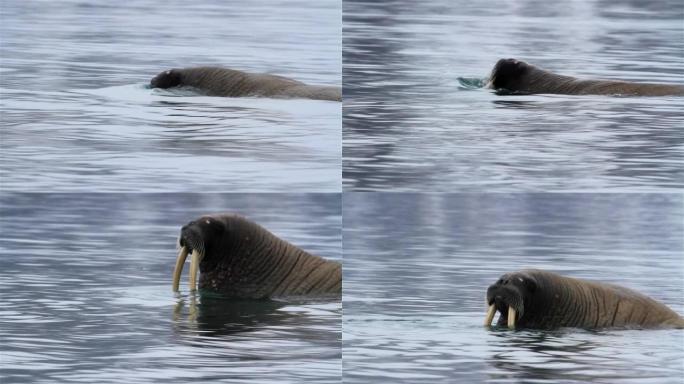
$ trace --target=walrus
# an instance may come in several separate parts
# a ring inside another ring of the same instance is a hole
[[[187,255],[191,254],[189,277],[191,290],[196,290],[198,268],[200,273],[199,289],[218,293],[226,297],[246,299],[267,299],[293,297],[339,297],[341,293],[341,264],[311,254],[281,239],[256,223],[236,214],[215,214],[200,217],[182,227],[178,243],[180,249],[174,270],[172,287],[174,292],[178,291],[181,274]]]
[[[666,306],[636,291],[616,285],[565,277],[548,271],[530,269],[505,274],[495,283],[488,287],[486,297],[488,308],[485,320],[485,326],[490,326],[497,310],[501,315],[496,325],[511,328],[551,329],[565,327],[574,327],[588,329],[613,328],[684,328],[684,318]]]
[[[684,96],[684,85],[659,84],[604,80],[582,80],[569,76],[559,75],[519,60],[513,59],[501,59],[496,64],[491,73],[487,86],[502,93],[539,94],[599,95],[650,96],[666,96],[671,95]]]
[[[340,87],[316,85],[309,85],[293,79],[275,75],[250,73],[238,70],[218,67],[196,67],[192,68],[172,69],[161,72],[150,80],[150,88],[168,88],[180,86],[188,86],[196,88],[211,96],[240,97],[250,96],[257,97],[290,98],[303,98],[321,100],[342,101],[342,92]]]

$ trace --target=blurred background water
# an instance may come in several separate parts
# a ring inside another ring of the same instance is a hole
[[[366,0],[343,1],[343,65],[344,69],[343,188],[347,190],[439,191],[660,191],[684,188],[684,97],[630,97],[539,95],[531,96],[497,96],[490,90],[472,87],[489,74],[498,59],[513,57],[561,74],[581,77],[684,84],[684,4],[679,0],[579,0],[562,2],[496,0],[484,2],[437,0],[419,2],[400,0],[377,2]],[[471,80],[470,85],[459,82],[459,77]]]
[[[601,330],[513,331],[483,328],[486,289],[504,273],[530,267],[554,271],[565,275],[614,283],[641,291],[684,315],[684,196],[678,194],[411,194],[345,193],[343,199],[344,290],[343,295],[343,370],[345,383],[414,383],[418,382],[445,383],[681,383],[684,376],[684,332],[680,330]]]
[[[176,244],[181,225],[203,214],[229,211],[241,213],[283,238],[314,254],[341,261],[341,203],[339,194],[30,194],[4,193],[0,199],[0,228],[3,240],[0,245],[0,381],[4,383],[143,383],[147,382],[184,383],[193,381],[264,383],[338,382],[341,374],[341,302],[307,302],[229,301],[214,297],[188,294],[186,272],[183,277],[179,296],[171,293],[171,276],[176,255]]]
[[[24,191],[150,191],[154,192],[193,191],[215,192],[236,191],[279,192],[283,191],[334,192],[340,191],[341,133],[341,103],[309,100],[245,99],[200,96],[145,88],[151,78],[165,69],[203,65],[217,65],[254,72],[272,73],[314,84],[341,85],[341,1],[320,2],[273,0],[233,3],[207,0],[189,1],[86,2],[75,0],[51,1],[1,1],[0,106],[2,110],[0,136],[0,176],[3,190]]]

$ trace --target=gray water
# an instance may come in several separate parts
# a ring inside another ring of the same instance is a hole
[[[545,269],[576,277],[615,283],[638,290],[668,305],[680,314],[684,313],[684,199],[681,194],[472,194],[371,194],[353,193],[343,195],[344,290],[343,295],[343,371],[345,383],[387,382],[392,383],[440,382],[449,383],[681,383],[684,376],[684,333],[680,330],[596,330],[563,329],[552,331],[486,329],[482,326],[486,312],[485,291],[502,273],[530,267]]]
[[[254,195],[226,194],[26,194],[4,193],[0,200],[0,229],[4,237],[0,247],[0,342],[0,381],[4,383],[145,383],[223,382],[268,383],[338,382],[341,374],[341,302],[285,302],[231,301],[205,295],[199,296],[188,293],[186,272],[182,277],[181,292],[177,296],[171,292],[171,276],[176,255],[176,244],[180,226],[208,212],[238,212],[254,220],[281,237],[312,253],[341,261],[341,207],[339,194]]]
[[[581,77],[684,84],[684,6],[680,0],[649,1],[629,0],[587,0],[558,3],[541,1],[383,1],[344,0],[343,5],[343,65],[344,69],[343,186],[345,190],[368,191],[388,190],[397,191],[668,191],[684,188],[684,97],[629,97],[540,95],[528,96],[498,96],[489,90],[464,86],[458,78],[481,80],[488,76],[497,59],[514,57],[561,74]]]
[[[318,2],[271,0],[254,2],[180,1],[93,2],[71,1],[1,1],[0,88],[1,127],[0,132],[0,175],[3,191],[119,191],[176,192],[274,191],[333,192],[340,191],[341,133],[341,103],[324,101],[210,97],[145,88],[154,75],[169,68],[212,65],[285,76],[313,84],[341,85],[341,1]]]

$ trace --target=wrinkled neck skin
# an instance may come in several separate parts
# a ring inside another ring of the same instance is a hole
[[[564,283],[565,277],[558,276],[554,279],[549,279],[544,275],[531,272],[536,282],[537,286],[536,292],[524,303],[525,309],[525,314],[522,318],[518,320],[518,326],[524,328],[549,329],[560,327],[582,327],[584,323],[585,314],[587,306],[584,305],[586,297],[582,296],[578,296],[574,290],[570,289],[570,285]]]
[[[247,223],[231,230],[230,240],[211,246],[200,264],[199,288],[216,292],[234,298],[260,299],[305,296],[315,292],[318,297],[337,297],[341,291],[341,280],[335,281],[336,276],[341,276],[341,265],[310,254],[295,246],[277,237],[255,223]]]
[[[337,101],[342,101],[342,91],[340,87],[315,85],[297,85],[287,89],[287,94],[283,95],[275,95],[275,97],[290,98],[304,98],[320,100]]]
[[[664,84],[644,83],[604,80],[581,80],[574,77],[556,74],[528,64],[528,69],[521,79],[509,82],[512,89],[506,89],[517,93],[536,94],[557,94],[580,95],[611,95],[634,96],[666,96],[670,95],[679,96],[684,95],[684,86]]]
[[[258,89],[257,85],[252,75],[241,71],[216,67],[198,67],[196,68],[179,69],[181,80],[181,85],[195,87],[211,96],[224,96],[229,97],[252,96],[269,96],[278,89],[272,86],[265,89]]]
[[[517,322],[520,327],[548,329],[563,327],[576,327],[588,329],[609,328],[634,328],[679,327],[684,326],[684,320],[676,313],[664,305],[644,295],[629,289],[609,284],[603,284],[566,277],[554,274],[539,274],[530,272],[535,278],[538,288],[530,303],[525,303],[526,314]]]

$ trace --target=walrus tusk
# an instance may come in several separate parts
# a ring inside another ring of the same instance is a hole
[[[174,293],[179,291],[179,284],[182,271],[185,262],[188,254],[188,250],[186,246],[181,247],[181,248],[177,258],[173,275],[173,281],[172,285]]]
[[[191,257],[190,274],[189,278],[190,282],[190,290],[192,291],[197,290],[197,277],[199,265],[201,259],[203,255],[198,252],[197,250],[193,249]]]
[[[511,306],[509,306],[508,316],[508,320],[507,324],[509,329],[515,329],[516,314],[516,310]]]
[[[490,326],[496,312],[496,308],[494,304],[490,305],[487,312],[485,321],[484,325],[486,326]]]

